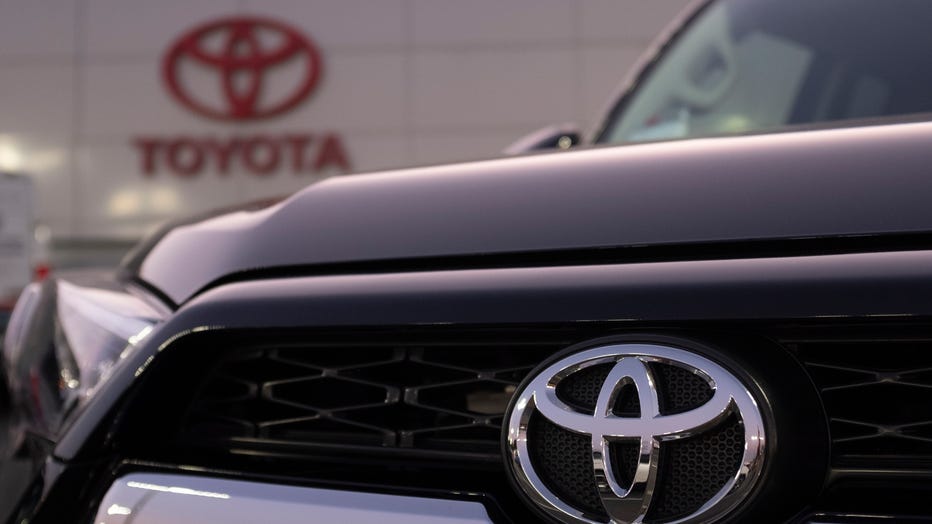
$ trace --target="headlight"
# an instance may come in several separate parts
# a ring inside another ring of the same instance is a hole
[[[34,283],[24,290],[12,314],[3,350],[3,358],[10,388],[15,400],[29,415],[30,425],[39,432],[55,432],[69,411],[82,400],[90,396],[103,384],[119,361],[129,356],[164,315],[138,296],[116,289],[82,285],[58,279],[39,285]]]
[[[57,284],[57,321],[55,327],[55,344],[60,370],[60,387],[67,401],[73,392],[78,397],[90,395],[109,375],[113,367],[119,360],[127,357],[139,343],[147,337],[160,315],[144,301],[132,294],[80,286],[60,280]]]

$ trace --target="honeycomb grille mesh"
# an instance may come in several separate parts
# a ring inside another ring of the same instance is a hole
[[[556,392],[560,399],[581,412],[592,414],[594,410],[602,385],[612,368],[612,364],[598,364],[581,370],[568,376],[558,384]]]
[[[613,364],[600,364],[591,366],[569,376],[558,384],[556,393],[560,399],[581,412],[593,414],[598,398],[601,387],[612,368]],[[619,393],[612,410],[615,415],[635,417],[640,415],[639,399],[633,386],[626,386]]]
[[[530,345],[458,346],[445,344],[436,346],[283,347],[244,351],[219,363],[208,375],[183,424],[181,436],[186,442],[236,438],[256,439],[281,442],[346,444],[368,446],[498,453],[503,414],[518,384],[529,371],[556,348]]]
[[[698,375],[686,369],[677,366],[652,363],[650,365],[651,371],[660,387],[658,392],[660,413],[666,415],[684,412],[699,406],[709,401],[713,395],[713,391],[708,385],[706,381]]]
[[[666,442],[661,446],[657,489],[647,516],[648,521],[666,521],[689,515],[714,496],[739,471],[744,449],[744,428],[738,417],[733,415],[712,431],[690,438]]]
[[[592,461],[592,452],[591,437],[571,432],[553,424],[538,414],[534,414],[529,422],[528,433],[530,441],[536,443],[530,447],[530,457],[535,469],[553,492],[562,499],[569,502],[592,518],[599,520],[607,520],[608,516],[603,508],[598,494]]]

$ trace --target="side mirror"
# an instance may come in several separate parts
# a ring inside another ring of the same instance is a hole
[[[506,148],[503,153],[507,155],[515,155],[535,151],[555,149],[568,149],[580,143],[582,134],[577,124],[561,124],[546,127],[535,131],[519,139]]]

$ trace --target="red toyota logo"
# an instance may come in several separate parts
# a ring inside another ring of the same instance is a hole
[[[314,45],[294,28],[268,19],[249,17],[235,17],[214,21],[196,28],[181,37],[165,56],[163,63],[163,75],[169,90],[176,99],[191,110],[208,117],[230,120],[258,119],[280,114],[294,107],[310,95],[321,75],[321,59]],[[189,62],[218,72],[217,80],[222,88],[220,98],[182,87],[182,70]],[[270,72],[288,68],[292,75],[289,89],[269,94],[265,86]]]

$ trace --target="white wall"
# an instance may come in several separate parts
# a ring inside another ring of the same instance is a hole
[[[592,123],[623,74],[659,30],[687,3],[682,0],[0,0],[0,169],[20,169],[35,177],[38,188],[38,216],[58,238],[133,238],[164,218],[265,196],[287,194],[329,173],[296,175],[285,170],[262,178],[238,169],[225,176],[208,171],[187,179],[164,173],[144,177],[132,138],[145,135],[225,137],[298,131],[339,133],[356,172],[491,156],[518,137],[542,125],[570,121]],[[159,73],[162,57],[179,36],[200,23],[237,14],[261,15],[294,25],[317,43],[325,62],[322,80],[312,97],[289,114],[245,125],[211,120],[188,111],[170,96]]]

